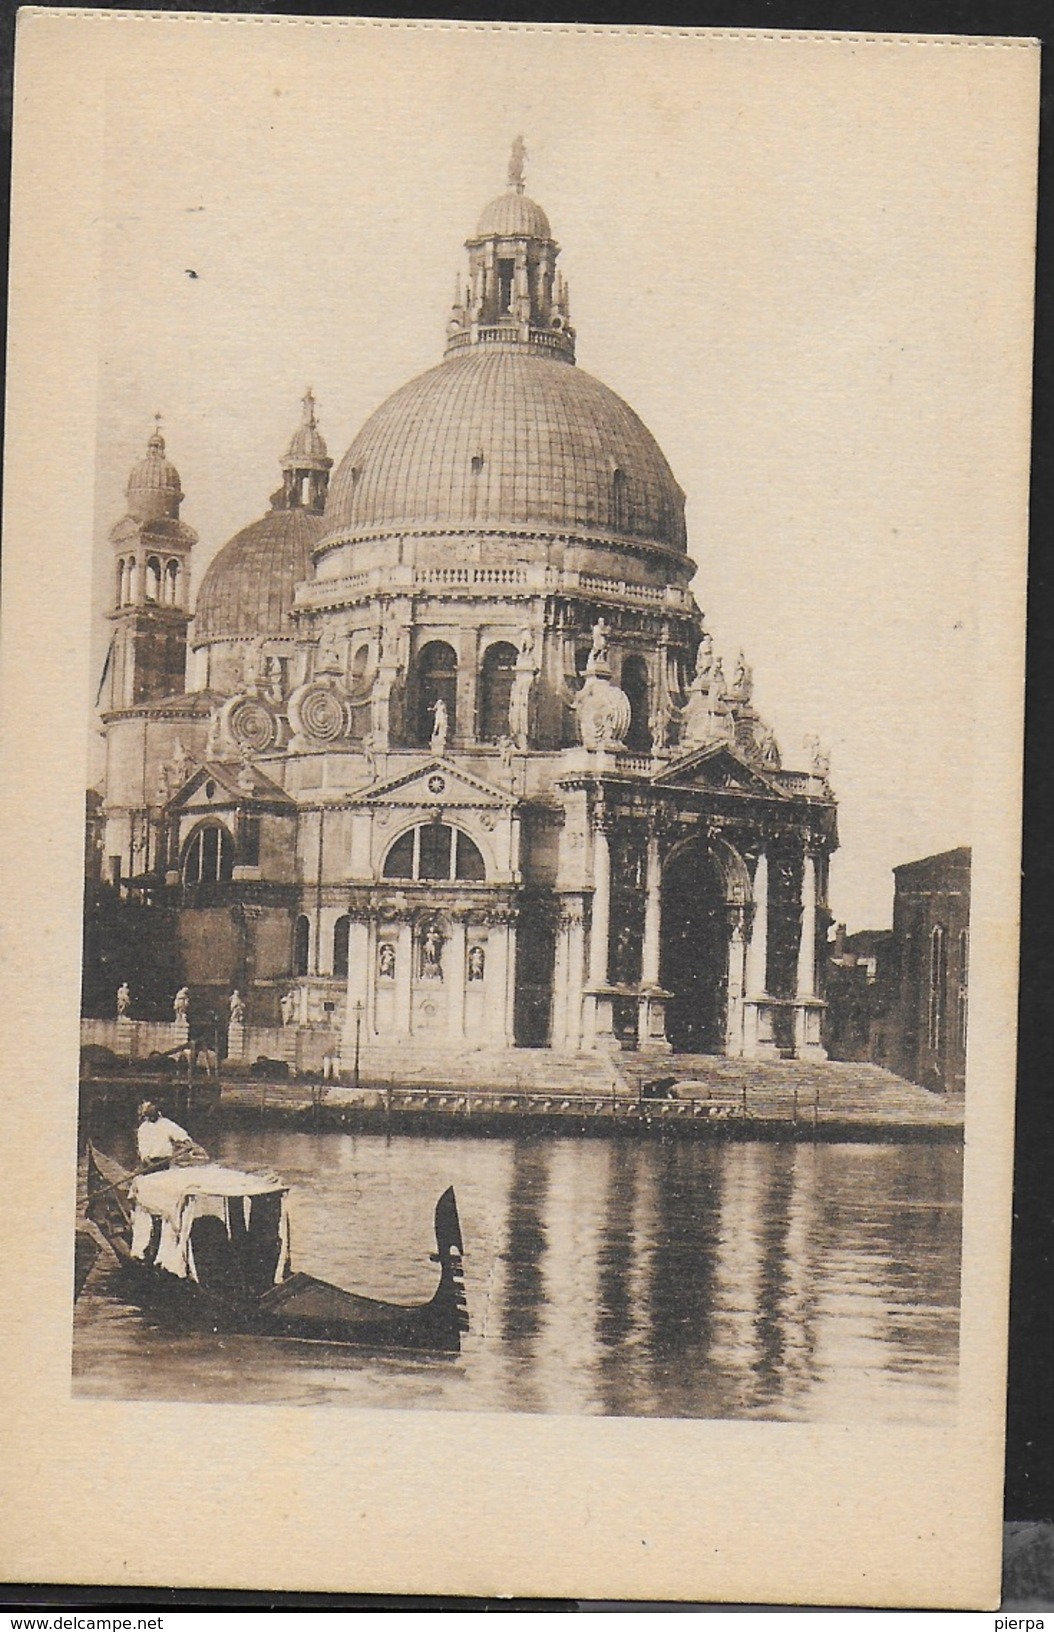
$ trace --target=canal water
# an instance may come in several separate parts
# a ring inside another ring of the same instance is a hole
[[[956,1410],[962,1151],[951,1145],[789,1144],[518,1136],[488,1138],[395,1136],[238,1129],[215,1132],[209,1146],[225,1163],[273,1168],[295,1187],[291,1199],[294,1266],[366,1295],[413,1302],[434,1290],[432,1209],[445,1185],[454,1183],[462,1221],[470,1329],[458,1358],[377,1355],[307,1343],[175,1333],[121,1301],[107,1257],[101,1257],[78,1304],[74,1324],[74,1391],[80,1397],[802,1421],[942,1423]]]

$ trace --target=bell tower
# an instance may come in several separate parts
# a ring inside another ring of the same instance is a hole
[[[128,708],[185,690],[189,586],[189,556],[198,535],[178,517],[183,497],[178,470],[165,456],[165,442],[158,423],[148,442],[146,456],[133,467],[126,488],[128,511],[111,532],[114,592],[110,618],[115,626],[99,700],[107,712]]]

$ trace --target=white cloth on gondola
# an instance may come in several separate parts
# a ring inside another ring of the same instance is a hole
[[[253,1175],[213,1163],[187,1168],[174,1167],[138,1176],[133,1182],[129,1194],[133,1207],[132,1254],[144,1259],[152,1236],[154,1219],[160,1219],[160,1239],[154,1264],[177,1277],[197,1279],[190,1243],[192,1227],[199,1218],[213,1216],[221,1219],[230,1237],[230,1205],[242,1205],[246,1228],[251,1220],[251,1197],[279,1192],[283,1197],[279,1225],[279,1249],[276,1279],[282,1278],[288,1257],[288,1224],[284,1185],[272,1175]]]

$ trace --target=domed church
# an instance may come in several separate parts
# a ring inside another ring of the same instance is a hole
[[[805,770],[783,770],[776,741],[753,707],[750,666],[717,656],[692,593],[682,491],[655,439],[628,403],[577,367],[569,294],[546,212],[525,194],[523,143],[514,146],[506,191],[485,208],[469,241],[440,363],[396,392],[368,420],[334,469],[309,391],[266,514],[237,533],[211,560],[191,613],[187,584],[195,534],[180,518],[183,486],[158,430],[128,481],[128,514],[114,529],[114,625],[102,696],[107,758],[102,804],[104,872],[114,890],[171,910],[182,972],[197,1007],[231,1020],[229,1051],[254,1056],[276,1028],[303,1069],[328,1056],[425,1073],[475,1050],[494,1080],[517,1068],[514,1050],[547,1049],[583,1069],[614,1048],[743,1056],[821,1055],[817,949],[825,937],[828,858],[837,843],[835,805],[818,744]]]

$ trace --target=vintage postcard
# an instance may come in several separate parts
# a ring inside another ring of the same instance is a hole
[[[1027,40],[380,22],[27,8],[18,30],[4,570],[5,1148],[9,1154],[4,1383],[9,1493],[0,1561],[10,1578],[203,1586],[976,1607],[997,1603],[1015,1013],[1038,48]]]

